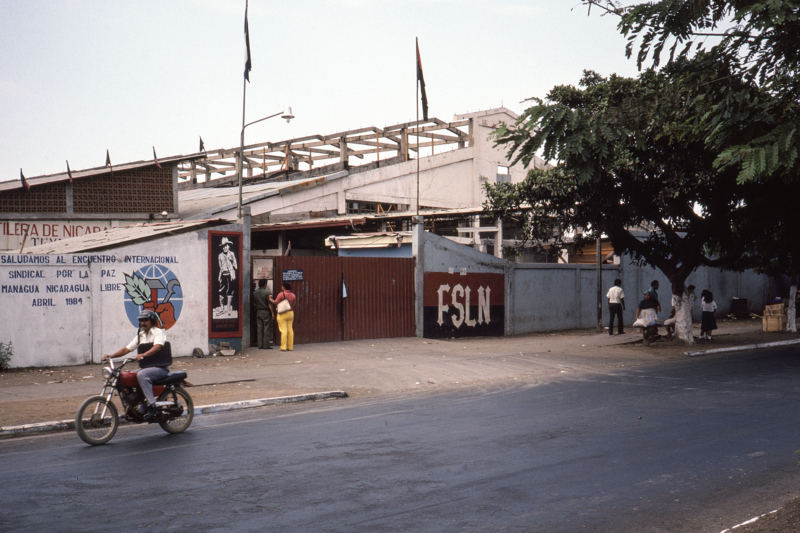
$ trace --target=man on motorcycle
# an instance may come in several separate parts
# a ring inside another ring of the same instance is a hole
[[[139,363],[140,367],[137,371],[137,381],[146,398],[148,409],[144,420],[151,420],[157,412],[153,390],[153,382],[165,378],[169,373],[168,368],[171,363],[171,355],[168,347],[163,349],[167,342],[165,329],[161,328],[159,317],[154,311],[145,309],[141,312],[138,317],[140,327],[135,338],[127,345],[111,355],[104,355],[103,359],[120,357],[135,350],[139,351],[135,358]]]

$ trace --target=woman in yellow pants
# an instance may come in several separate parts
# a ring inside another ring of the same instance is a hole
[[[281,334],[281,351],[293,350],[293,344],[294,338],[293,329],[294,311],[296,299],[296,295],[291,292],[291,288],[289,282],[283,282],[281,293],[274,299],[270,297],[270,301],[277,306],[277,322],[279,330]],[[287,302],[289,309],[281,312],[282,307],[286,307],[279,304],[284,301]]]

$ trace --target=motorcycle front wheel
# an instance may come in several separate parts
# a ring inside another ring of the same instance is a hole
[[[102,396],[93,396],[84,400],[77,410],[75,420],[75,428],[80,438],[85,442],[92,445],[101,445],[109,441],[116,433],[119,422],[118,412],[115,405]]]
[[[176,434],[185,431],[190,425],[193,419],[194,409],[192,400],[188,393],[179,387],[174,390],[165,389],[163,393],[158,398],[158,402],[168,401],[173,404],[164,408],[164,415],[170,417],[160,422],[160,427],[169,433]]]

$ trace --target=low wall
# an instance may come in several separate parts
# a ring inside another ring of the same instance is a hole
[[[452,295],[452,288],[457,284],[467,287],[465,281],[473,277],[478,282],[471,292],[474,296],[482,287],[480,274],[502,275],[504,280],[503,300],[498,302],[500,291],[492,292],[492,301],[482,303],[494,309],[503,309],[504,335],[516,335],[537,332],[590,328],[597,327],[597,271],[595,265],[575,264],[518,264],[495,258],[431,233],[425,233],[421,262],[427,279],[436,279],[434,286],[423,284],[425,337],[489,335],[493,333],[478,333],[481,324],[467,324],[464,319],[465,291]],[[768,277],[751,271],[736,273],[701,267],[687,278],[686,285],[695,285],[698,298],[702,290],[711,289],[718,307],[718,315],[730,313],[733,298],[746,298],[749,311],[760,313],[766,304],[769,288]],[[601,273],[602,317],[603,326],[607,325],[608,317],[606,294],[616,278],[621,278],[627,307],[623,314],[625,324],[633,324],[637,307],[654,279],[661,284],[658,291],[664,319],[668,316],[671,305],[671,284],[662,273],[651,267],[639,267],[624,258],[621,265],[603,265]],[[480,310],[478,297],[473,297],[469,316],[475,318]],[[430,273],[449,273],[454,281],[442,281],[442,277],[431,277]],[[429,318],[434,309],[441,324],[434,325]],[[699,303],[695,303],[695,318],[700,316]]]

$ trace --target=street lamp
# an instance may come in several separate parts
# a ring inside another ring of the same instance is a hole
[[[238,184],[239,188],[238,201],[238,217],[242,218],[242,193],[244,149],[244,138],[245,128],[251,125],[279,116],[284,119],[289,123],[294,117],[291,107],[287,106],[283,111],[251,122],[243,125],[240,137],[240,150],[238,156]]]

